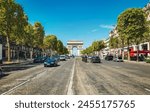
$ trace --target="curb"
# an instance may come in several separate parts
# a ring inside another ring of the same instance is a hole
[[[139,62],[133,61],[124,60],[125,63],[132,63],[144,65],[149,65],[150,67],[150,63],[143,62]]]
[[[13,65],[20,64],[33,63],[33,60],[20,60],[19,62],[15,61],[8,62],[4,61],[2,65]]]

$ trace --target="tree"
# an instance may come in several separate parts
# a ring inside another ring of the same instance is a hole
[[[28,23],[28,24],[25,28],[25,38],[24,42],[25,40],[25,45],[29,46],[30,48],[30,59],[32,59],[33,52],[33,48],[35,45],[35,41],[34,30],[32,25]]]
[[[10,43],[11,35],[14,35],[13,32],[14,34],[13,30],[16,25],[15,23],[16,19],[15,16],[16,18],[16,12],[17,14],[16,9],[17,5],[16,4],[14,1],[15,0],[0,0],[0,27],[1,25],[0,30],[0,34],[4,35],[5,36],[6,36],[7,45],[8,49],[8,54],[7,52],[8,56],[8,59],[6,60],[10,61]]]
[[[68,49],[64,46],[63,47],[63,54],[69,54],[69,53]]]
[[[44,28],[40,22],[35,22],[33,27],[34,31],[35,41],[34,39],[35,43],[34,41],[36,47],[41,48],[43,46],[43,42],[45,34]]]
[[[93,50],[92,46],[90,46],[84,50],[81,51],[82,54],[86,55],[90,55],[93,51]]]
[[[25,28],[28,24],[28,18],[24,13],[23,8],[18,4],[16,4],[16,6],[15,11],[16,9],[15,14],[15,24],[16,24],[14,28],[14,31],[13,31],[15,35],[14,36],[13,40],[10,41],[16,41],[14,42],[18,45],[21,45],[22,46],[26,44],[25,42],[26,38]],[[21,51],[17,50],[17,58],[19,61],[19,52]],[[26,51],[24,51],[25,55],[24,53],[26,59]]]
[[[131,40],[134,40],[135,44],[138,46],[139,42],[141,42],[143,40],[144,36],[144,32],[145,32],[147,28],[146,27],[146,20],[143,10],[139,8],[130,8],[132,9],[128,9],[121,14],[119,15],[118,19],[117,28],[119,35],[124,36],[123,38],[125,38],[126,43],[127,41],[128,49],[128,60],[130,60],[130,56],[129,47]],[[138,47],[137,48],[137,58],[138,56]]]
[[[50,50],[52,56],[54,50],[54,52],[57,51],[57,37],[54,35],[49,35],[45,37],[44,40],[44,44],[45,48]]]
[[[63,47],[64,49],[63,44],[60,39],[59,41],[58,39],[57,44],[57,50],[58,54],[62,54],[63,52]]]
[[[94,41],[92,44],[92,49],[93,51],[98,52],[102,49],[106,47],[105,46],[104,41],[100,40],[101,41]]]
[[[35,39],[34,38],[35,52],[36,57],[37,56],[41,55],[40,56],[42,55],[41,52],[44,52],[43,45],[44,47],[43,42],[45,35],[45,33],[44,28],[40,22],[35,22],[33,26],[34,31],[34,35]]]

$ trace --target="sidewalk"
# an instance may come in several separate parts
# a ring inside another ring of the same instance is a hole
[[[16,59],[14,60],[9,61],[11,62],[5,61],[4,60],[2,65],[6,65],[19,64],[24,64],[33,63],[33,59],[25,59],[27,60],[23,59],[17,60]]]
[[[150,63],[146,63],[145,61],[141,61],[137,62],[138,61],[132,61],[124,60],[124,62],[131,63],[139,64],[148,65],[150,66]]]

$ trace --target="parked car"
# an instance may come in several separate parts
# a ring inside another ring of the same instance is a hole
[[[101,60],[99,56],[92,56],[91,61],[91,63],[101,63]]]
[[[87,62],[87,56],[82,56],[82,60],[83,62]]]
[[[2,67],[0,65],[0,76],[4,75],[3,74]]]
[[[105,58],[105,60],[110,61],[112,61],[113,60],[113,56],[111,55],[107,55]]]
[[[129,58],[131,59],[129,60],[133,61],[137,61],[137,56],[134,56]],[[139,56],[138,59],[140,61],[144,61],[145,60],[143,56]]]
[[[66,61],[66,56],[64,55],[60,55],[60,61]]]
[[[52,56],[55,60],[59,62],[60,60],[60,56],[58,55],[54,55],[56,56]]]
[[[113,60],[116,62],[123,62],[123,61],[122,57],[118,56],[120,57],[115,57]]]
[[[46,57],[36,57],[35,59],[34,57],[33,63],[42,63],[48,58]]]
[[[44,67],[53,66],[57,66],[58,65],[58,61],[54,58],[52,57],[47,58],[44,62]]]
[[[66,58],[66,59],[70,59],[70,56],[66,55],[65,54]]]

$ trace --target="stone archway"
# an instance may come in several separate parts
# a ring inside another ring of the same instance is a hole
[[[77,56],[81,56],[81,52],[80,54],[81,50],[83,50],[83,42],[82,41],[78,41],[77,39],[77,41],[73,40],[70,41],[68,41],[67,44],[67,48],[69,52],[69,55],[73,55],[73,48],[76,47],[77,49]]]

